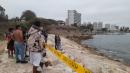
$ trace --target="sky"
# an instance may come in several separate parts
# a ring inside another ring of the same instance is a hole
[[[97,22],[102,21],[105,25],[106,23],[115,24],[121,26],[130,26],[130,0],[0,0],[0,5],[2,5],[6,10],[6,14],[8,14],[9,18],[12,18],[18,16],[20,17],[23,11],[27,10],[31,10],[35,12],[38,17],[48,18],[48,19],[65,20],[67,17],[67,10],[76,10],[80,13],[82,14],[82,23],[85,22]]]

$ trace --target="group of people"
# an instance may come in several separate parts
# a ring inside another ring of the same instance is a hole
[[[25,61],[25,44],[23,35],[23,31],[21,29],[20,25],[17,25],[14,30],[14,28],[9,28],[8,31],[9,31],[6,36],[6,37],[8,41],[7,46],[8,52],[8,56],[9,58],[13,58],[15,53],[16,63],[27,63],[27,61]]]
[[[46,31],[43,31],[43,27],[42,29],[41,24],[39,21],[35,21],[28,31],[27,33],[28,37],[28,40],[27,38],[25,42],[24,35],[24,34],[19,25],[16,26],[15,29],[11,28],[9,28],[9,32],[6,37],[7,37],[8,41],[7,46],[8,52],[8,56],[9,58],[13,58],[15,56],[12,54],[15,54],[16,63],[25,63],[29,62],[25,60],[26,51],[30,52],[29,53],[29,57],[30,61],[29,61],[33,66],[33,73],[38,73],[40,72],[36,69],[40,66],[42,67],[44,63],[42,62],[42,58],[46,56],[46,53],[45,46],[43,46],[43,42],[44,44],[48,42],[47,41],[48,35]],[[55,35],[55,46],[56,50],[61,50],[61,40],[59,36],[60,35]],[[27,47],[25,46],[26,44],[27,46]]]

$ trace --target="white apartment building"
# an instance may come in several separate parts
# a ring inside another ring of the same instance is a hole
[[[105,29],[106,27],[109,31],[111,29],[111,25],[109,24],[105,24]]]
[[[119,30],[119,26],[107,24],[105,24],[105,28],[106,28],[110,31],[118,31]]]
[[[8,15],[5,14],[5,10],[0,4],[0,16],[1,20],[0,21],[7,20],[8,19]]]
[[[103,22],[94,22],[93,25],[95,32],[97,30],[101,30],[103,27]]]
[[[103,22],[98,22],[98,30],[101,30],[103,27]]]
[[[109,30],[116,31],[117,30],[116,25],[111,25],[111,29]]]
[[[93,26],[94,30],[97,30],[98,23],[97,22],[93,22]]]
[[[75,10],[68,10],[68,18],[66,20],[66,24],[69,25],[77,24],[78,26],[81,25],[81,13],[79,13]]]
[[[5,16],[5,10],[1,5],[0,8],[0,16]]]

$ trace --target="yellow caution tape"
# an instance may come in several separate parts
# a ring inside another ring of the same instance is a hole
[[[77,63],[73,60],[61,53],[60,51],[56,50],[54,50],[56,49],[48,45],[46,45],[46,48],[50,50],[56,57],[62,61],[67,65],[72,68],[72,69],[78,73],[93,73],[91,71],[85,68],[79,64]]]

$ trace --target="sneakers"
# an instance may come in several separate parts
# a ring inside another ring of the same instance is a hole
[[[17,63],[21,63],[21,61],[19,60],[17,61],[15,62]]]
[[[28,61],[21,61],[22,64],[28,63]]]
[[[16,63],[18,63],[25,64],[29,62],[27,61],[18,61],[20,60],[16,61]]]

